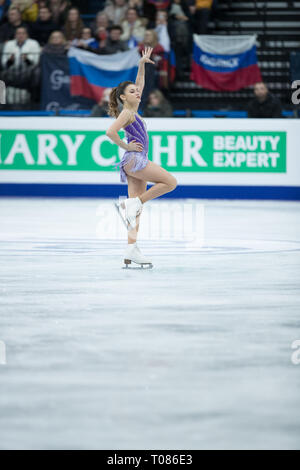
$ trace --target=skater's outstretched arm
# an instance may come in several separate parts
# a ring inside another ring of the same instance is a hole
[[[143,91],[145,80],[145,68],[144,64],[147,63],[145,62],[155,64],[155,62],[149,59],[153,50],[154,49],[150,47],[146,47],[142,52],[142,56],[139,62],[138,72],[137,74],[136,81],[135,83],[139,91],[141,96]]]

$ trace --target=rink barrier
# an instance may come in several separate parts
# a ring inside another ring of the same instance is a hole
[[[146,122],[149,138],[149,159],[169,171],[177,180],[177,188],[162,197],[171,198],[214,198],[299,200],[300,182],[300,169],[299,148],[300,120],[274,119],[238,119],[148,118]],[[0,121],[0,196],[85,197],[116,197],[127,194],[127,185],[120,182],[119,171],[114,167],[125,151],[111,141],[105,132],[114,120],[107,118],[83,119],[79,117],[21,117],[17,118],[2,117]],[[120,137],[124,139],[124,133],[120,132]]]
[[[228,199],[271,200],[300,200],[300,187],[276,186],[213,186],[183,185],[177,187],[175,190],[160,197],[163,198],[175,198]],[[113,184],[109,185],[81,184],[42,184],[34,183],[30,184],[18,183],[2,183],[0,186],[0,197],[34,197],[91,198],[116,198],[121,195],[127,196],[127,187],[123,185]]]
[[[246,110],[223,110],[225,111],[217,110],[201,110],[179,109],[173,111],[173,117],[181,117],[204,118],[213,118],[217,117],[222,118],[247,118],[248,114]],[[0,111],[0,116],[19,116],[17,117],[26,116],[72,116],[76,117],[78,116],[87,117],[91,117],[91,110],[85,109],[71,110],[73,109],[57,109],[57,111],[44,111],[32,110],[28,111],[6,110]],[[285,118],[296,118],[294,110],[283,110],[281,115]],[[142,116],[143,114],[141,111],[140,113]]]

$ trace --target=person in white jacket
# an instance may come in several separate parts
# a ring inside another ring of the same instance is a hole
[[[129,8],[127,12],[126,19],[122,22],[122,26],[123,32],[121,36],[121,40],[127,41],[130,48],[135,46],[139,44],[143,40],[146,28],[143,26],[143,22],[138,16],[137,10],[134,8]]]
[[[2,54],[2,69],[9,71],[9,77],[13,80],[14,76],[19,79],[22,74],[26,73],[26,69],[34,65],[38,64],[41,50],[39,43],[35,40],[28,37],[28,32],[25,26],[16,28],[15,39],[7,41],[4,46]],[[30,95],[29,91],[20,87],[8,86],[7,89],[7,104],[16,103],[28,103],[30,100]]]

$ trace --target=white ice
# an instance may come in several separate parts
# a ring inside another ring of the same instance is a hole
[[[141,222],[139,246],[144,254],[152,258],[153,270],[126,270],[121,268],[127,236],[109,199],[1,198],[0,206],[0,343],[5,346],[6,364],[0,362],[0,448],[8,449],[300,449],[300,352],[292,349],[292,343],[300,338],[300,203],[287,201],[189,200],[175,201],[162,198],[145,204]],[[203,218],[197,228],[198,241],[194,246],[186,244],[179,233],[174,239],[163,234],[149,235],[149,212],[167,203],[171,212],[173,204],[202,204]]]

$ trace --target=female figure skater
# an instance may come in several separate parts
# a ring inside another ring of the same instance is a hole
[[[136,239],[142,209],[145,202],[160,196],[175,189],[178,181],[166,170],[148,159],[148,145],[149,141],[145,122],[137,113],[143,91],[145,78],[145,62],[154,63],[151,59],[152,48],[146,47],[139,62],[138,72],[135,83],[128,81],[123,82],[111,91],[109,102],[109,114],[116,119],[106,132],[107,136],[120,147],[126,150],[121,161],[114,166],[120,166],[120,182],[128,182],[128,198],[117,205],[119,211],[124,210],[126,220],[128,224],[128,245],[123,259],[126,267],[133,262],[143,267],[143,265],[152,265],[151,261],[143,256],[136,244]],[[127,140],[127,144],[121,140],[118,133],[123,127]],[[155,183],[151,188],[147,190],[147,181]]]

